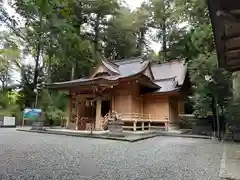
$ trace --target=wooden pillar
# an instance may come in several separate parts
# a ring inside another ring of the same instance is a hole
[[[70,121],[71,123],[72,115],[72,98],[69,94],[68,103],[68,118],[66,124],[66,128],[68,128]]]
[[[149,113],[148,118],[149,121],[148,126],[148,130],[152,129],[151,128],[151,122],[150,119],[151,121],[150,117],[151,118]]]
[[[137,123],[135,120],[133,123],[133,131],[136,131],[138,129],[136,127]]]
[[[76,116],[76,120],[75,124],[76,122],[76,126],[75,130],[79,130],[78,126],[79,122],[79,117],[80,119],[79,114],[79,104],[77,99],[76,98],[75,105]]]
[[[140,109],[142,115],[143,113],[144,115],[144,104],[143,97],[141,97],[140,99],[141,107],[141,111]]]
[[[97,130],[102,130],[101,125],[102,116],[101,115],[101,107],[102,103],[101,99],[97,99],[96,108],[96,113],[95,128]]]
[[[115,109],[115,103],[114,99],[115,101],[114,96],[112,96],[111,99],[111,113],[113,109],[114,111]]]
[[[178,114],[184,114],[184,101],[180,99],[178,102]]]

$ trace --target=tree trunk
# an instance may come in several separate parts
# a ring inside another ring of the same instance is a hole
[[[168,2],[164,1],[163,14],[162,22],[161,26],[162,38],[162,57],[160,56],[158,57],[163,59],[160,59],[161,62],[161,60],[166,61],[167,59],[167,36],[166,21],[166,17],[164,17],[166,13],[165,14],[167,6],[166,2],[167,3]]]
[[[50,84],[52,80],[51,77],[51,67],[53,55],[51,53],[49,56],[49,63],[47,69],[48,74],[47,83]]]
[[[72,63],[71,76],[71,80],[74,80],[75,76],[75,67],[76,67],[75,63]]]
[[[214,136],[216,136],[217,122],[216,124],[217,119],[216,110],[215,97],[212,97],[212,101],[211,106],[213,117],[213,121],[212,126],[213,124],[213,130]]]
[[[41,44],[42,36],[42,32],[40,32],[38,39],[38,41],[36,49],[36,54],[35,63],[34,76],[33,83],[35,88],[37,86],[39,73],[39,64],[41,52]],[[40,17],[40,31],[42,28],[42,19],[43,19],[41,15]]]
[[[146,32],[144,28],[145,27],[139,29],[139,35],[138,48],[137,47],[138,51],[138,54],[139,56],[142,55],[143,49],[144,48],[145,36]]]
[[[219,110],[218,107],[218,99],[216,95],[215,96],[215,101],[216,113],[217,127],[217,134],[218,138],[221,138],[220,127],[219,111],[217,110]]]
[[[96,18],[94,30],[95,34],[94,41],[94,47],[95,51],[99,51],[99,35],[100,29],[99,31],[100,19],[100,14],[98,14]]]
[[[1,81],[2,85],[2,90],[6,89],[5,88],[5,85],[4,81]]]
[[[167,59],[167,36],[166,32],[167,34],[166,29],[166,22],[164,19],[163,23],[162,32],[163,36],[162,39],[162,46],[163,60],[166,61]]]
[[[37,45],[37,50],[35,62],[34,77],[33,84],[34,82],[34,87],[36,87],[38,82],[39,70],[39,65],[41,50],[41,45],[39,44],[41,44],[40,40],[41,42],[40,38],[39,41]]]

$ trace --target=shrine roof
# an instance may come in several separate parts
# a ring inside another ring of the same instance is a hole
[[[145,60],[145,61],[141,58],[134,58],[136,59],[124,60],[116,61],[115,64],[116,64],[120,67],[118,67],[119,71],[122,76],[127,76],[135,74],[140,72],[144,70],[148,65],[150,63],[149,60]]]
[[[110,62],[106,60],[101,61],[103,64],[109,71],[115,74],[94,77],[90,77],[82,78],[70,81],[53,83],[50,87],[57,88],[84,84],[86,85],[96,83],[100,81],[111,84],[123,79],[133,77],[140,78],[144,78],[144,82],[146,86],[156,89],[154,92],[166,92],[178,90],[183,84],[186,74],[187,70],[187,66],[185,62],[178,60],[160,64],[152,63],[148,60],[144,60],[141,58],[132,58],[134,59],[129,59]],[[153,80],[143,72],[149,67],[153,75]]]

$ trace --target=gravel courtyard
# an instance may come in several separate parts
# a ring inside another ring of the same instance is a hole
[[[0,179],[3,180],[75,180],[83,179],[96,180],[219,180],[218,176],[222,154],[223,144],[209,140],[168,137],[158,137],[134,143],[122,142],[108,140],[92,139],[54,135],[40,134],[22,132],[18,132],[13,129],[0,129]]]

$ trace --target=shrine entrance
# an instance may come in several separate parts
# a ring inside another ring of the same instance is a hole
[[[104,100],[103,102],[102,100],[101,113],[102,117],[103,117],[110,111],[111,105],[110,100]]]
[[[103,86],[93,86],[91,87],[87,86],[84,92],[84,89],[79,89],[78,92],[73,92],[69,94],[69,120],[67,123],[67,128],[69,129],[82,130],[88,130],[86,131],[93,130],[102,131],[104,126],[107,122],[105,117],[106,117],[111,110],[111,104],[112,106],[111,100],[112,96],[111,94],[112,86],[105,86],[101,85]],[[76,109],[76,114],[73,113],[73,108]],[[75,104],[74,108],[72,104],[73,103]]]
[[[78,102],[78,113],[76,117],[77,119],[77,130],[90,130],[95,128],[96,114],[96,99],[92,98],[85,98],[87,99],[82,99],[82,100]]]

